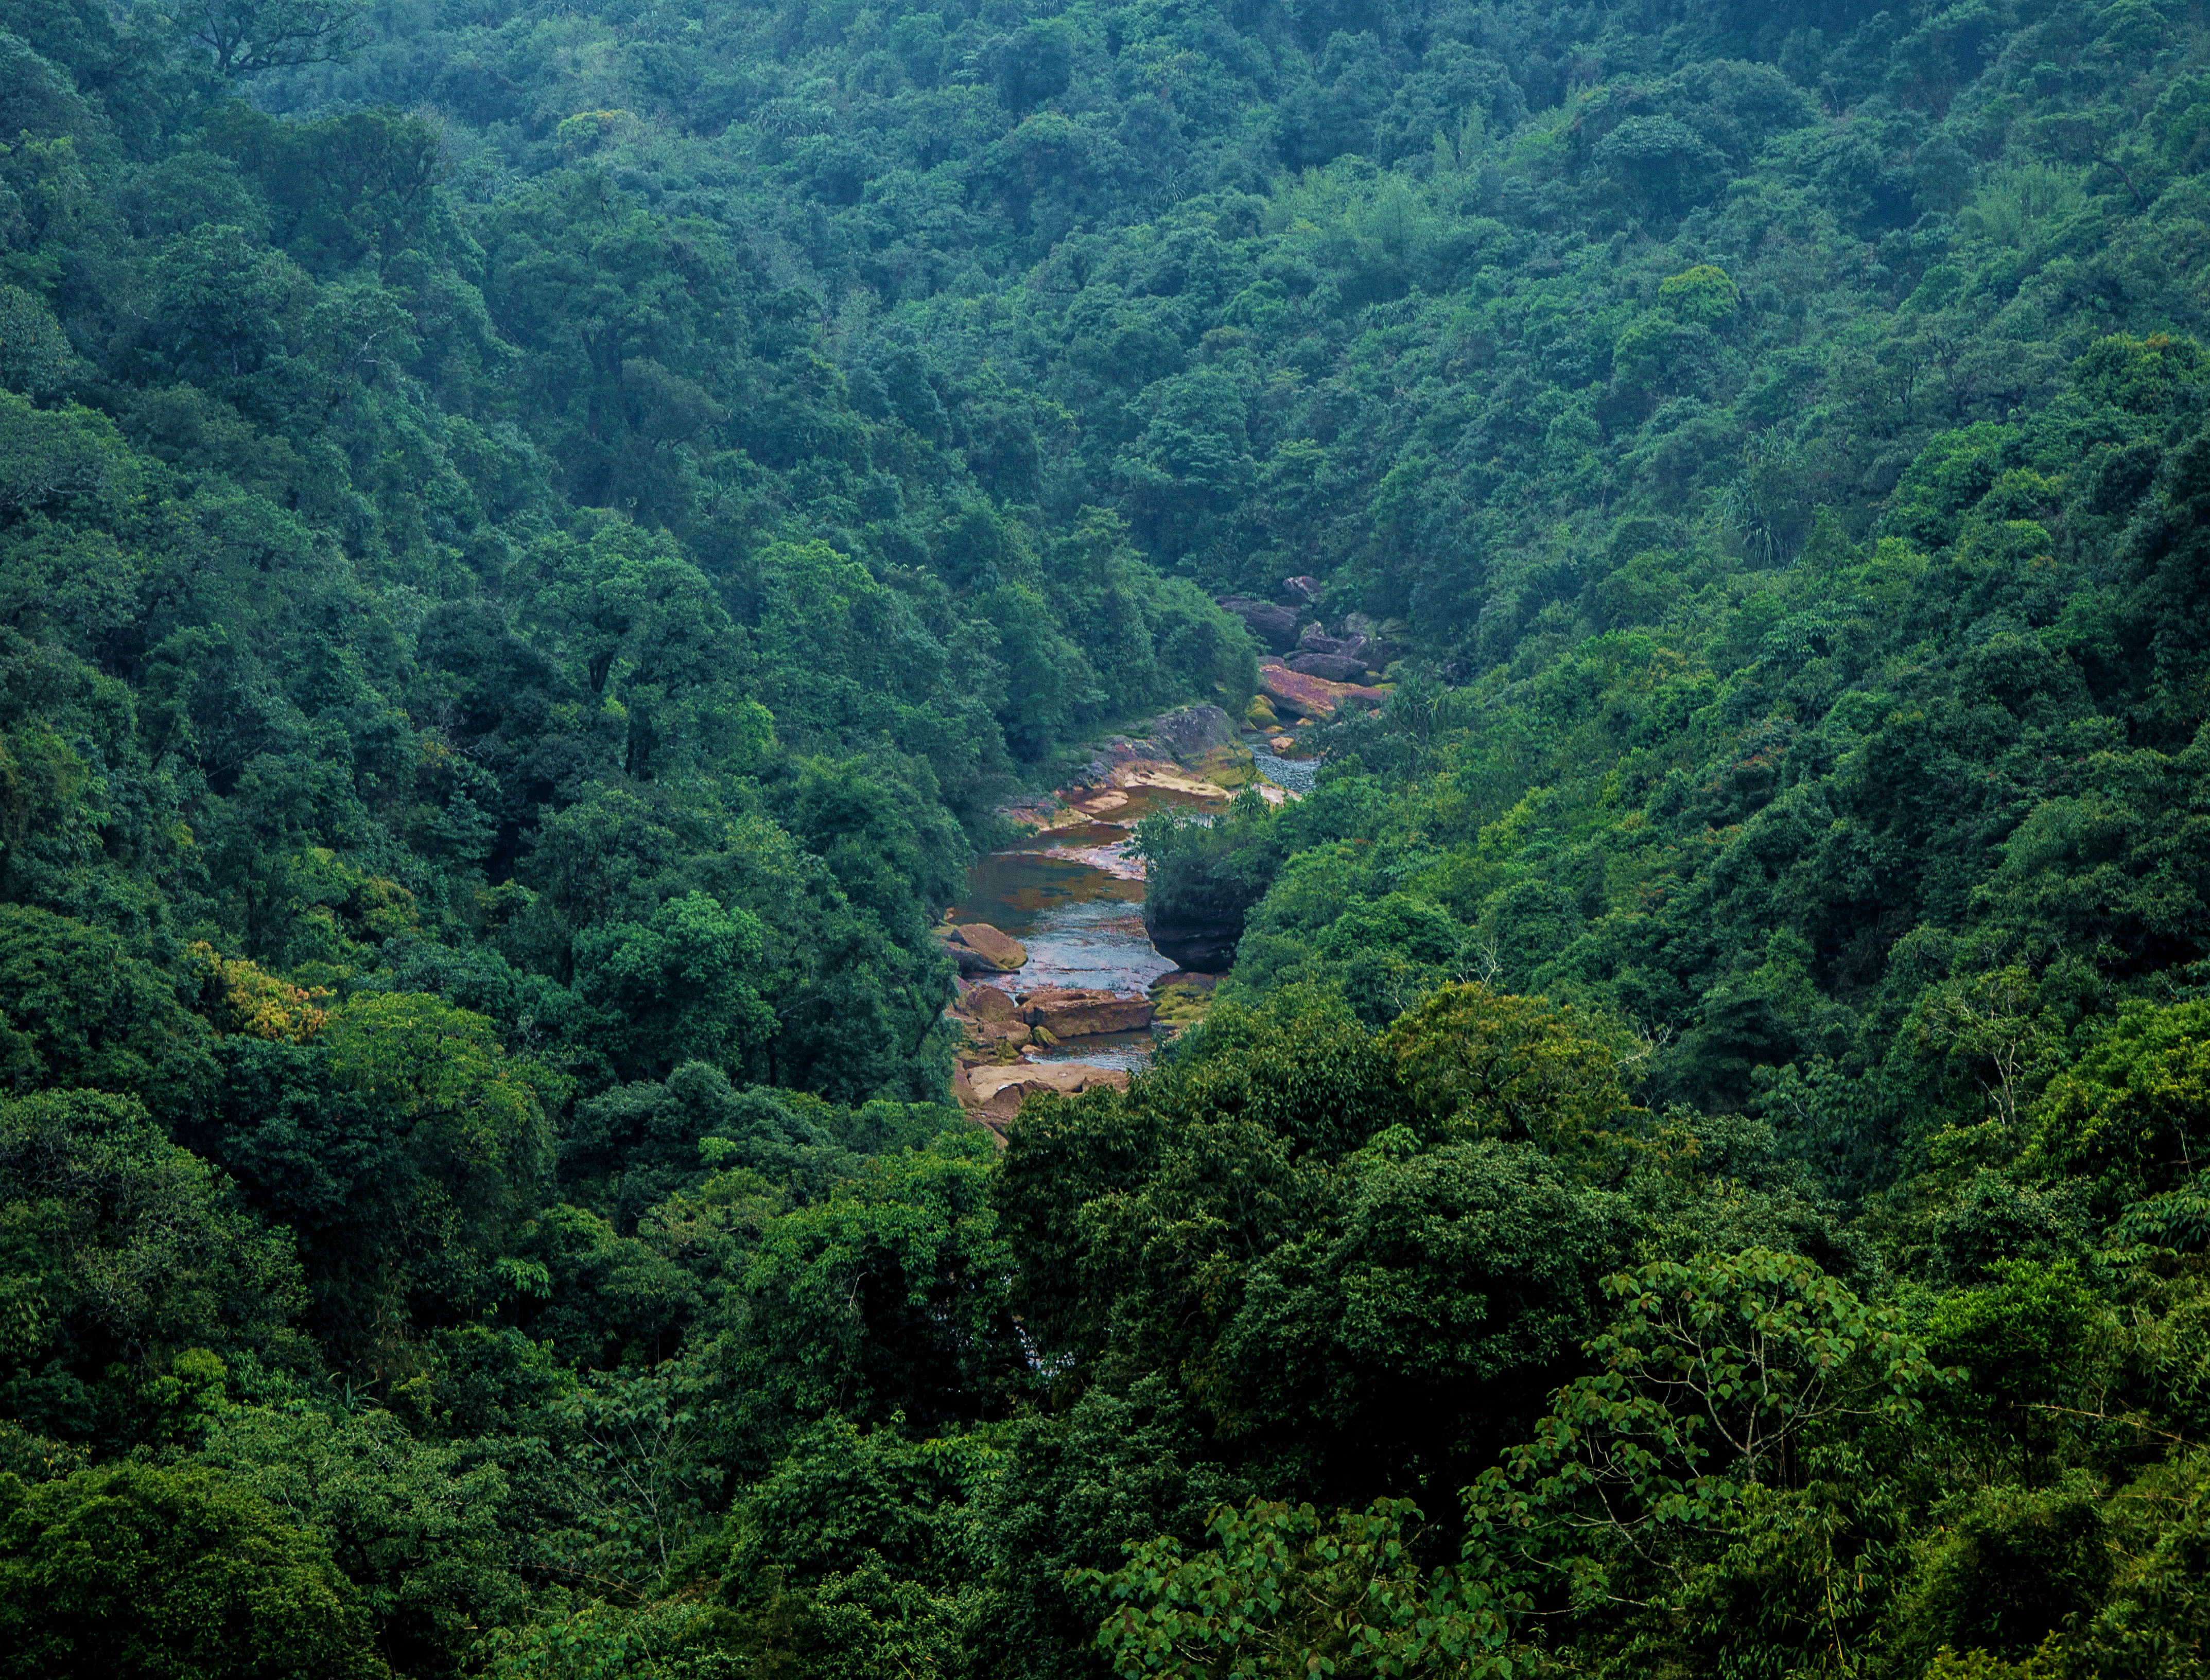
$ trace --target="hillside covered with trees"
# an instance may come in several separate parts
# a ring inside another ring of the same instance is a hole
[[[0,1676],[1029,1680],[1106,1676],[2191,1680],[2210,1671],[2210,20],[2195,0],[0,0]],[[1054,786],[1102,735],[1191,701],[1244,711],[1265,651],[1222,599],[1294,579],[1391,643],[1387,704],[1303,733],[1325,756],[1309,797],[1143,827],[1152,913],[1224,930],[1236,955],[1210,1013],[1127,1090],[1031,1098],[1003,1147],[951,1105],[952,966],[933,930],[1012,800]]]

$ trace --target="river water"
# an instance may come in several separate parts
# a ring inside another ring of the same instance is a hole
[[[1035,835],[981,857],[970,869],[965,891],[949,913],[952,922],[987,922],[1026,945],[1029,963],[1002,984],[1021,991],[1047,985],[1104,989],[1125,995],[1143,994],[1176,966],[1152,947],[1141,918],[1144,887],[1140,863],[1128,855],[1134,822],[1162,808],[1218,809],[1221,803],[1169,791],[1140,788],[1107,820]],[[1041,1053],[1044,1059],[1073,1060],[1097,1065],[1132,1069],[1143,1065],[1155,1045],[1149,1031],[1083,1039]],[[1255,752],[1259,771],[1294,795],[1310,791],[1315,763],[1280,758],[1260,749]]]
[[[1125,995],[1141,995],[1175,966],[1152,948],[1140,913],[1144,894],[1140,864],[1126,854],[1132,837],[1126,827],[1102,822],[1054,831],[982,856],[970,869],[966,894],[952,909],[951,920],[987,922],[1025,944],[1030,961],[1002,985],[1022,990],[1047,985],[1107,989]],[[1156,1044],[1153,1033],[1144,1032],[1087,1037],[1034,1053],[1041,1060],[1069,1060],[1134,1071],[1146,1063]]]

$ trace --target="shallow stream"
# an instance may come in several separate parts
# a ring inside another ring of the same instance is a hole
[[[1023,942],[1030,952],[1027,965],[1000,983],[1013,991],[1049,986],[1096,988],[1126,995],[1142,995],[1177,966],[1153,948],[1141,920],[1144,888],[1141,864],[1128,854],[1135,822],[1163,808],[1217,809],[1218,804],[1169,790],[1136,789],[1106,820],[1036,834],[981,857],[970,869],[965,891],[949,912],[951,922],[985,922]],[[1140,1068],[1154,1047],[1154,1035],[1147,1031],[1081,1039],[1040,1053],[1042,1057],[1126,1069]],[[1309,791],[1315,765],[1255,751],[1259,771],[1295,795]]]

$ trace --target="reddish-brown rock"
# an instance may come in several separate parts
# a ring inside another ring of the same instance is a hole
[[[1259,672],[1262,689],[1277,710],[1292,712],[1312,719],[1330,719],[1344,702],[1356,702],[1379,706],[1387,699],[1383,690],[1362,685],[1331,681],[1293,671],[1277,660],[1262,662]]]
[[[1058,1039],[1140,1030],[1150,1026],[1156,1011],[1149,997],[1126,997],[1100,989],[1043,988],[1024,995],[1021,1001],[1023,1018],[1031,1026],[1042,1028]]]

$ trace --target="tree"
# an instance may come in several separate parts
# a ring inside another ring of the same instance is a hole
[[[112,1675],[123,1680],[375,1680],[391,1672],[370,1647],[357,1597],[322,1545],[283,1522],[269,1506],[213,1472],[126,1465],[86,1471],[27,1489],[13,1474],[0,1474],[0,1674],[23,1678],[60,1673]]]
[[[1603,1028],[1567,1006],[1495,993],[1477,981],[1447,987],[1398,1019],[1380,1039],[1381,1049],[1396,1062],[1398,1076],[1422,1111],[1445,1136],[1490,1136],[1532,1141],[1555,1155],[1573,1153],[1596,1146],[1603,1132],[1628,1121],[1635,1112],[1624,1090],[1618,1056],[1601,1035]]]
[[[270,70],[328,62],[345,57],[365,40],[361,22],[367,8],[358,0],[202,0],[184,25],[190,36],[210,54],[218,77],[239,80]]]
[[[1737,1255],[1654,1262],[1604,1284],[1624,1310],[1588,1347],[1603,1368],[1559,1389],[1532,1439],[1483,1473],[1467,1495],[1469,1521],[1493,1532],[1494,1543],[1555,1574],[1578,1609],[1639,1605],[1676,1595],[1741,1514],[1750,1490],[1798,1485],[1807,1472],[1807,1448],[1823,1429],[1908,1418],[1938,1375],[1894,1310],[1868,1307],[1839,1281],[1802,1257],[1754,1248]]]
[[[1005,1414],[1030,1384],[1028,1360],[1009,1300],[1012,1258],[987,1198],[991,1146],[970,1128],[898,1156],[874,1159],[821,1202],[784,1213],[763,1232],[729,1303],[730,1355],[737,1398],[728,1416],[731,1457],[750,1462],[782,1451],[790,1432],[831,1412],[873,1424],[903,1413],[909,1427],[928,1431]]]
[[[348,1600],[375,1648],[398,1674],[442,1677],[462,1673],[484,1629],[516,1618],[525,1594],[512,1569],[517,1550],[509,1478],[473,1448],[418,1441],[388,1412],[334,1417],[307,1409],[284,1411],[239,1406],[223,1413],[195,1456],[195,1463],[220,1472],[226,1484],[266,1504],[329,1557],[351,1587]]]
[[[764,952],[764,930],[746,910],[725,908],[702,891],[664,902],[647,922],[603,923],[580,934],[576,942],[577,988],[583,997],[611,1017],[608,1052],[615,1066],[631,1077],[661,1078],[684,1062],[701,1060],[735,1075],[758,1071],[763,1052],[776,1030],[775,1016],[753,988]]]
[[[1502,1680],[1541,1669],[1519,1629],[1532,1600],[1510,1577],[1475,1557],[1455,1566],[1422,1567],[1423,1515],[1410,1500],[1383,1498],[1363,1512],[1337,1511],[1331,1520],[1311,1507],[1252,1499],[1245,1507],[1217,1508],[1207,1531],[1215,1546],[1192,1557],[1170,1536],[1148,1541],[1117,1572],[1083,1571],[1084,1583],[1121,1605],[1105,1618],[1096,1638],[1120,1676],[1167,1675],[1180,1680],[1291,1680],[1313,1674],[1416,1677],[1417,1680]]]
[[[349,1352],[360,1355],[393,1337],[413,1309],[434,1316],[474,1305],[488,1286],[488,1269],[539,1201],[552,1159],[546,1094],[556,1087],[542,1069],[505,1055],[487,1019],[421,994],[360,994],[334,1010],[304,1062],[271,1045],[263,1053],[287,1064],[260,1115],[267,1136],[243,1141],[239,1155],[272,1189],[279,1170],[317,1189],[310,1252],[324,1331]],[[301,1105],[283,1088],[292,1080],[325,1084],[330,1100]]]
[[[0,1100],[0,1295],[12,1303],[9,1338],[0,1348],[0,1382],[8,1412],[56,1435],[82,1437],[116,1424],[114,1380],[140,1381],[184,1348],[251,1350],[275,1358],[295,1352],[287,1323],[304,1303],[290,1234],[266,1231],[233,1206],[228,1186],[206,1163],[167,1141],[134,1098],[68,1090]]]
[[[2173,1188],[2210,1159],[2210,1005],[2192,1002],[2159,1008],[2143,1000],[2132,1000],[2073,1067],[2052,1081],[2037,1110],[2028,1161],[2047,1172],[2088,1180],[2100,1210],[2114,1213],[2122,1204]]]
[[[0,905],[0,1071],[18,1091],[42,1086],[83,1087],[130,1093],[168,1119],[182,1117],[205,1100],[212,1073],[205,1028],[180,1006],[175,987],[152,966],[133,954],[117,936],[45,910]]]

